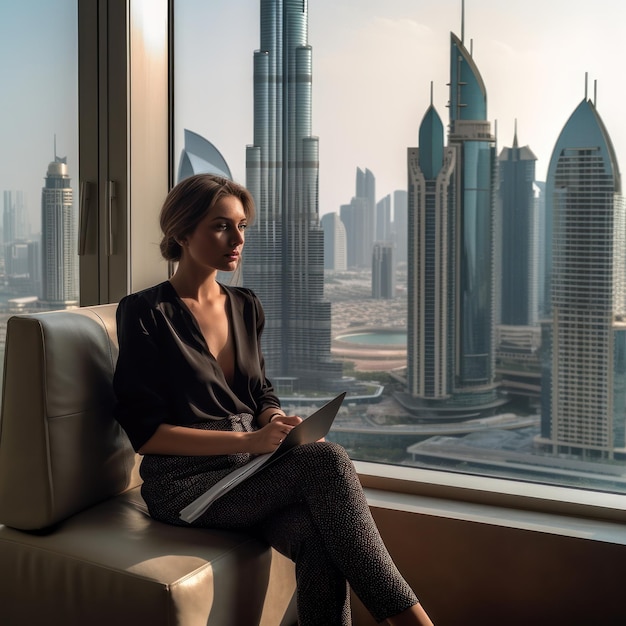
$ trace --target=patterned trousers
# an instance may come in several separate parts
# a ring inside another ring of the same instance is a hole
[[[295,448],[215,501],[203,515],[193,522],[192,526],[246,531],[261,538],[296,563],[298,617],[300,626],[347,626],[351,624],[348,584],[377,621],[382,621],[407,609],[419,600],[398,571],[380,537],[352,462],[342,447],[331,442],[319,442]],[[152,516],[179,525],[178,512],[187,502],[165,506],[146,498]]]

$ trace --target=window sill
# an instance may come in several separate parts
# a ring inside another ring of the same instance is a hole
[[[626,545],[626,496],[606,493],[446,472],[360,461],[354,461],[371,506],[488,524],[524,529]]]

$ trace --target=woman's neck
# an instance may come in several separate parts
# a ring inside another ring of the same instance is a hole
[[[216,272],[206,275],[182,271],[180,266],[174,275],[170,278],[170,282],[180,297],[195,300],[199,302],[204,302],[211,301],[217,298],[221,295],[221,287],[216,279]]]

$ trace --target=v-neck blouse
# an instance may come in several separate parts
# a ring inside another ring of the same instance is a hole
[[[117,311],[117,325],[119,353],[114,379],[114,388],[117,398],[115,413],[136,451],[148,440],[162,423],[187,426],[208,420],[219,420],[242,413],[249,413],[255,416],[270,407],[278,408],[280,404],[266,375],[260,342],[265,319],[262,307],[256,295],[249,289],[221,285],[229,300],[230,329],[232,333],[235,356],[233,384],[229,385],[218,363],[209,350],[204,337],[195,318],[168,280],[158,285],[125,297],[120,301]]]

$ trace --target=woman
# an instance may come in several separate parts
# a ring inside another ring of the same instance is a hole
[[[255,215],[252,197],[246,189],[223,178],[202,174],[185,179],[170,191],[161,212],[162,256],[179,264],[171,280],[121,299],[117,317],[120,352],[114,382],[118,400],[116,414],[136,450],[142,454],[142,493],[152,517],[171,524],[180,524],[179,511],[233,469],[247,462],[254,455],[274,451],[301,417],[285,414],[266,376],[259,342],[265,319],[259,301],[250,290],[225,286],[216,281],[217,271],[234,271],[239,266],[246,228]],[[193,526],[247,531],[259,537],[296,562],[298,621],[303,625],[351,624],[347,581],[376,619],[393,624],[433,624],[392,562],[377,531],[351,461],[342,448],[326,441],[297,447],[214,502]]]

